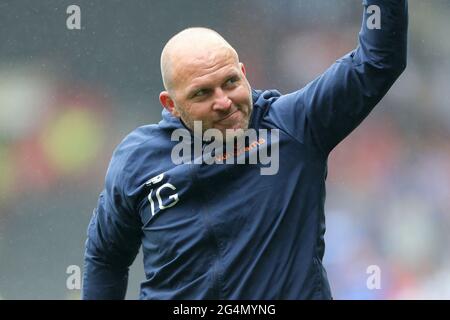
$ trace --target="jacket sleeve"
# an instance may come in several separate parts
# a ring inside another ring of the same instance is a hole
[[[127,287],[129,267],[133,262],[139,250],[141,238],[141,226],[137,214],[131,209],[124,196],[123,188],[124,184],[123,178],[110,166],[106,177],[105,188],[100,195],[97,206],[94,211],[88,227],[85,251],[82,299],[124,299]]]
[[[309,141],[315,145],[326,155],[353,130],[358,126],[387,92],[406,67],[407,43],[408,5],[407,0],[363,0],[364,10],[362,27],[359,34],[359,44],[357,48],[337,61],[319,77],[300,90],[280,97],[274,104],[278,106],[275,113],[275,118],[281,128],[285,128],[290,134],[302,142]]]

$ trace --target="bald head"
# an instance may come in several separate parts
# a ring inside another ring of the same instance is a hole
[[[215,31],[205,28],[190,28],[182,31],[170,39],[165,46],[161,55],[161,71],[165,89],[160,93],[159,98],[161,105],[175,117],[180,119],[185,126],[193,131],[195,121],[201,121],[203,131],[213,128],[220,130],[224,135],[228,129],[247,129],[253,106],[251,88],[246,76],[245,65],[239,61],[237,53],[226,40]]]
[[[171,91],[176,82],[176,76],[177,70],[188,65],[195,65],[196,60],[203,57],[213,56],[215,52],[221,52],[231,56],[239,63],[239,59],[237,54],[233,47],[217,32],[207,28],[197,27],[183,30],[171,38],[166,44],[161,55],[161,73],[164,86],[167,91]]]

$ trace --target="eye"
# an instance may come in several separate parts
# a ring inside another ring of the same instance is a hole
[[[206,94],[205,90],[199,90],[194,93],[194,97],[199,97],[205,94]]]
[[[192,94],[192,98],[204,97],[205,96],[209,93],[209,90],[207,89],[200,89],[196,91],[195,91],[193,95]]]
[[[226,81],[226,85],[231,85],[238,81],[240,79],[236,76],[234,76],[230,78]]]

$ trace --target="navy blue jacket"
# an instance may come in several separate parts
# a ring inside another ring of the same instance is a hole
[[[228,164],[186,164],[174,165],[171,160],[171,150],[179,142],[171,141],[172,130],[184,127],[179,120],[165,111],[159,124],[143,126],[130,133],[115,150],[107,172],[105,186],[89,225],[85,256],[83,292],[83,299],[123,299],[126,293],[128,270],[142,245],[146,278],[141,285],[140,299],[328,299],[332,297],[326,273],[323,267],[325,221],[324,210],[327,158],[331,150],[353,130],[370,112],[385,94],[406,67],[407,27],[407,0],[365,0],[364,19],[357,48],[334,63],[325,73],[298,91],[283,95],[274,90],[264,92],[253,90],[254,107],[249,126],[256,129],[279,129],[279,172],[275,175],[260,175],[261,164],[236,165]],[[377,5],[381,10],[381,29],[368,28],[368,20],[371,15],[366,9],[371,5]],[[150,186],[145,182],[161,174]]]

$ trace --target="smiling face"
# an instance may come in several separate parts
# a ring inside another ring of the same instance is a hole
[[[225,40],[213,32],[200,29],[199,34],[191,34],[185,39],[178,39],[168,53],[163,51],[163,53],[170,54],[164,71],[164,60],[162,59],[163,78],[167,91],[160,92],[160,100],[163,106],[175,116],[181,118],[185,125],[192,130],[194,121],[202,121],[202,126],[204,131],[211,128],[219,129],[224,135],[226,129],[247,129],[252,109],[251,88],[246,78],[244,65],[239,62],[236,52]]]

